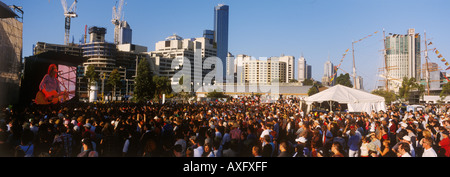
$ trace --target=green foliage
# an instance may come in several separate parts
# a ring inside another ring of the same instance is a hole
[[[290,79],[289,82],[292,83],[298,83],[298,80],[294,79]]]
[[[411,92],[411,91],[416,90],[418,91],[420,95],[423,95],[424,91],[425,91],[424,86],[418,83],[417,83],[415,78],[410,78],[404,77],[400,88],[399,89],[399,97],[403,99],[408,100],[409,96]]]
[[[154,85],[155,83],[155,95],[158,99],[163,96],[162,95],[162,94],[166,94],[166,95],[172,92],[170,80],[166,77],[160,77],[156,75],[152,78]]]
[[[447,96],[450,95],[450,82],[449,82],[445,84],[444,84],[442,88],[442,90],[440,94],[441,99],[443,99]]]
[[[150,70],[150,66],[146,59],[144,57],[139,63],[137,69],[137,75],[135,81],[135,89],[134,94],[135,100],[139,102],[148,100],[153,98],[155,88],[155,84],[153,82],[152,78],[152,74]]]
[[[314,84],[314,81],[311,79],[306,79],[302,82],[304,86],[309,86]]]
[[[397,100],[398,98],[398,97],[395,93],[394,91],[389,91],[389,92],[385,90],[375,90],[370,93],[381,96],[385,98],[386,105],[387,104],[391,104],[392,102]]]
[[[322,84],[321,84],[317,82],[316,82],[312,84],[314,85],[308,90],[308,96],[314,95],[315,94],[319,92],[319,88],[322,88],[323,87]]]
[[[180,77],[179,81],[179,85],[183,85],[184,83],[184,75]]]
[[[343,85],[348,87],[353,88],[353,85],[350,79],[350,75],[347,73],[345,74],[341,74],[337,77],[336,77],[335,81],[336,79],[336,84],[338,84]]]
[[[85,78],[88,79],[89,83],[88,81],[88,86],[90,86],[99,80],[99,73],[95,71],[95,66],[91,65],[89,65],[86,70]]]
[[[226,98],[229,97],[222,92],[218,92],[215,90],[211,91],[213,92],[208,92],[207,95],[208,98]]]
[[[313,86],[314,87],[312,87],[309,89],[307,95],[308,93],[308,97],[309,96],[313,95],[319,92],[318,88]]]
[[[120,74],[118,69],[114,69],[109,75],[109,77],[106,84],[112,87],[113,89],[113,95],[115,98],[116,94],[116,90],[117,86],[121,87],[122,83],[120,79]]]

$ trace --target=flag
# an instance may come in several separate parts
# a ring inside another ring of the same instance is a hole
[[[439,51],[437,50],[434,52],[437,54],[439,54]]]
[[[417,34],[416,33],[415,38],[418,38],[419,36],[419,34]]]
[[[430,41],[428,45],[431,45],[433,43],[431,42]]]
[[[348,52],[350,50],[348,49],[344,52]]]
[[[443,62],[446,62],[445,58],[444,58],[440,60]]]
[[[450,63],[446,62],[445,65],[448,66],[449,64]]]
[[[437,58],[442,58],[442,54],[441,54],[437,56],[439,57]]]
[[[449,70],[450,68],[449,66],[446,70]]]

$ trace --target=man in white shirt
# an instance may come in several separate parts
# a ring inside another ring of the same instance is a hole
[[[424,151],[422,155],[422,157],[437,157],[437,154],[432,147],[432,142],[434,141],[430,138],[425,138],[423,141],[422,145],[424,149]]]
[[[203,145],[204,145],[204,141],[196,139],[197,148],[194,149],[194,157],[202,157],[202,156],[204,152]]]
[[[266,135],[267,135],[271,136],[270,135],[271,130],[270,129],[267,125],[268,124],[264,125],[264,129],[260,136],[260,140],[263,140]]]

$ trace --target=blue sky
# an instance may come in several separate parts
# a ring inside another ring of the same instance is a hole
[[[429,39],[434,43],[431,47],[435,47],[445,56],[450,56],[450,35],[449,31],[450,1],[446,0],[296,0],[168,0],[161,1],[150,0],[125,0],[124,15],[133,30],[133,43],[149,47],[149,51],[154,50],[155,43],[162,40],[174,33],[186,38],[201,37],[203,29],[213,29],[213,10],[215,5],[222,3],[230,6],[229,50],[233,55],[245,54],[257,57],[265,57],[278,56],[282,54],[293,55],[297,59],[303,54],[308,64],[312,65],[313,79],[320,80],[323,74],[323,65],[329,56],[332,62],[337,66],[346,49],[351,48],[351,43],[377,31],[380,33],[355,44],[355,53],[357,73],[364,78],[364,88],[369,91],[381,84],[381,78],[376,76],[378,72],[378,68],[383,67],[383,58],[381,50],[383,49],[382,34],[383,27],[389,33],[406,34],[408,28],[415,28],[422,38],[425,30]],[[60,44],[64,43],[64,21],[63,10],[60,0],[2,0],[5,4],[23,6],[24,14],[23,57],[32,56],[32,45],[39,41]],[[79,18],[72,19],[71,34],[77,43],[84,33],[84,26],[98,26],[107,28],[107,41],[113,41],[112,7],[116,4],[116,0],[79,0],[77,11]],[[350,51],[342,64],[342,69],[348,72],[352,71],[352,57]],[[439,61],[435,55],[430,54],[430,59],[445,69],[443,63]],[[66,0],[70,5],[73,0]]]

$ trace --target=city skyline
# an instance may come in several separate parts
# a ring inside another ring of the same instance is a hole
[[[174,33],[186,38],[201,37],[203,30],[213,29],[214,6],[225,4],[230,6],[229,23],[229,51],[234,55],[245,54],[256,58],[278,56],[282,54],[295,56],[295,71],[297,71],[297,61],[302,52],[314,70],[312,77],[316,80],[320,80],[323,72],[322,67],[329,55],[332,63],[338,65],[346,49],[351,48],[351,43],[376,31],[380,31],[375,35],[355,45],[355,54],[357,74],[364,78],[364,87],[369,91],[382,84],[378,75],[378,68],[383,67],[382,42],[382,28],[386,29],[386,33],[404,34],[409,28],[415,28],[416,32],[422,35],[425,30],[429,39],[442,54],[446,55],[450,44],[450,36],[446,31],[445,17],[449,16],[449,12],[445,9],[450,3],[444,0],[420,1],[357,1],[353,0],[339,1],[321,1],[317,0],[295,1],[210,1],[202,0],[191,2],[172,0],[170,1],[129,1],[124,7],[124,18],[130,25],[133,30],[133,43],[138,45],[147,46],[150,51],[154,50],[155,43]],[[32,56],[32,45],[41,42],[64,44],[64,20],[63,11],[60,1],[26,1],[3,0],[4,4],[23,6],[24,14],[23,57]],[[113,42],[114,26],[111,22],[112,9],[116,1],[102,0],[85,2],[80,0],[78,4],[77,12],[80,17],[72,19],[72,25],[70,39],[77,43],[83,37],[85,25],[103,27],[107,28],[106,41]],[[340,68],[348,72],[352,71],[351,55],[346,55]],[[430,62],[437,62],[442,68],[442,63],[438,61],[437,57],[430,54]],[[343,73],[340,69],[337,74]]]

